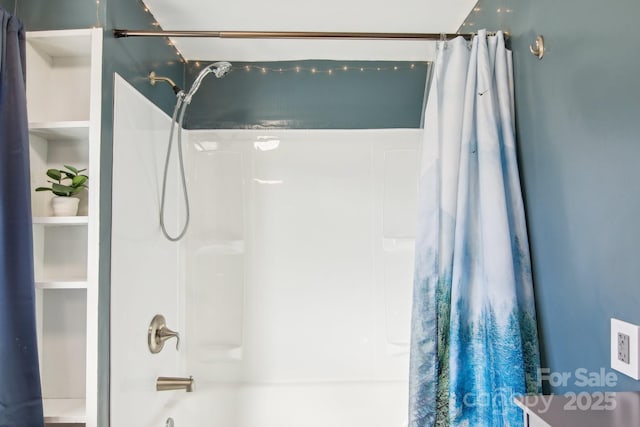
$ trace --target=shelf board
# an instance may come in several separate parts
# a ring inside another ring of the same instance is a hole
[[[27,32],[27,42],[35,48],[51,57],[66,57],[89,56],[91,53],[91,31],[86,29],[80,29],[76,30],[65,30],[45,31]]]
[[[86,423],[86,403],[84,399],[47,399],[43,399],[44,419],[45,423]]]
[[[58,289],[87,289],[88,285],[87,281],[80,280],[76,281],[47,280],[43,281],[36,281],[35,285],[37,289],[49,290]]]
[[[224,240],[217,239],[204,241],[202,245],[197,248],[195,253],[199,255],[206,253],[224,255],[242,255],[245,251],[245,244],[244,240]]]
[[[56,217],[52,216],[50,217],[33,217],[33,224],[36,225],[52,226],[75,225],[84,225],[88,224],[88,216],[58,216]]]
[[[87,140],[89,137],[90,121],[54,121],[52,122],[35,122],[29,123],[29,133],[43,138],[47,140]]]

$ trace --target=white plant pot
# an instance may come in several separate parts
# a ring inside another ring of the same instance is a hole
[[[52,198],[51,203],[52,208],[54,216],[76,216],[78,211],[79,199],[74,197],[59,197],[57,196]]]

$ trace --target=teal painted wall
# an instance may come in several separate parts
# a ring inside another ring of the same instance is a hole
[[[302,61],[255,63],[234,63],[232,72],[220,80],[210,76],[204,80],[185,117],[185,126],[190,129],[247,128],[332,129],[403,128],[420,128],[422,109],[429,64],[425,62],[354,61],[329,61],[311,60]],[[191,62],[186,66],[186,80],[192,82],[205,65]]]
[[[28,31],[101,27],[104,21],[106,0],[102,0],[99,4],[94,0],[0,0],[0,6],[13,13],[23,21]]]
[[[117,28],[158,29],[152,25],[153,17],[144,11],[141,1],[123,0],[106,0],[107,4],[103,51],[102,133],[101,144],[101,199],[100,212],[101,216],[100,245],[100,348],[105,350],[100,357],[100,396],[107,396],[101,399],[100,427],[108,427],[109,356],[107,351],[109,347],[111,242],[111,194],[118,189],[111,189],[113,156],[113,115],[114,73],[118,73],[144,95],[166,112],[171,111],[175,99],[172,92],[158,86],[151,86],[147,78],[150,71],[155,70],[159,75],[168,76],[180,84],[184,81],[184,67],[174,49],[167,44],[167,40],[162,38],[114,39],[111,30]]]
[[[150,85],[146,77],[152,69],[160,75],[165,75],[180,83],[184,82],[184,67],[174,49],[167,44],[167,40],[155,38],[118,40],[113,38],[111,30],[115,28],[157,29],[151,24],[154,20],[150,14],[144,11],[142,2],[138,0],[102,0],[99,4],[92,0],[19,0],[16,7],[14,0],[0,0],[0,6],[16,14],[25,24],[29,31],[97,27],[104,27],[102,108],[100,226],[100,269],[99,348],[99,426],[107,427],[109,422],[109,334],[111,203],[114,73],[118,73],[164,111],[171,111],[175,99],[172,93]]]
[[[514,56],[517,127],[521,172],[526,202],[544,364],[553,371],[574,373],[578,367],[594,372],[610,366],[609,345],[609,324],[611,316],[640,324],[640,251],[640,194],[636,188],[640,178],[640,85],[637,80],[640,58],[637,52],[637,19],[640,15],[640,2],[633,0],[602,1],[598,0],[481,0],[463,28],[501,29],[509,32]],[[528,48],[538,33],[545,36],[548,52],[541,61],[531,55]],[[640,390],[640,383],[619,373],[618,390]],[[547,388],[555,392],[592,390],[575,385],[575,375],[566,384]]]

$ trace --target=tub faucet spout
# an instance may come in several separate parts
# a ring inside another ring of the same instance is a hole
[[[156,391],[179,390],[183,390],[183,389],[187,392],[193,392],[194,388],[194,380],[192,376],[188,377],[158,377],[156,381]]]

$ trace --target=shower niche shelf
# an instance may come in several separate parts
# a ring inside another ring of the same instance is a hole
[[[392,238],[383,238],[382,241],[383,250],[387,252],[404,251],[413,251],[415,244],[415,238],[397,237]]]
[[[97,427],[98,401],[98,310],[100,147],[102,72],[102,28],[26,32],[27,79],[27,104],[29,120],[31,187],[48,186],[46,171],[51,168],[61,169],[65,164],[85,169],[89,177],[89,190],[81,193],[78,216],[64,217],[52,216],[50,204],[53,194],[49,192],[32,192],[34,267],[37,325],[45,424],[81,424],[91,427]]]

